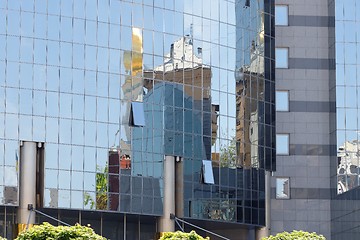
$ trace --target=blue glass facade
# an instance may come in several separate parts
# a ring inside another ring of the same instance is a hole
[[[183,210],[184,218],[249,224],[260,226],[265,225],[264,178],[265,170],[275,170],[275,98],[273,1],[251,1],[249,6],[245,0],[175,0],[135,0],[131,1],[105,0],[41,0],[13,1],[1,0],[0,5],[0,51],[0,205],[9,212],[19,204],[19,147],[22,140],[44,143],[44,184],[39,207],[50,212],[57,209],[108,212],[141,216],[161,216],[163,212],[163,161],[165,155],[181,157],[184,169],[182,178],[184,183]],[[202,160],[211,160],[215,184],[203,184]],[[0,235],[5,235],[5,230],[0,227]],[[3,210],[0,218],[6,218]]]
[[[331,92],[336,104],[336,122],[332,131],[334,142],[337,147],[336,159],[333,160],[334,164],[332,173],[333,179],[335,196],[332,202],[332,239],[357,239],[360,233],[358,216],[360,199],[359,194],[359,131],[360,126],[359,115],[359,68],[360,61],[359,56],[360,51],[359,36],[360,4],[355,1],[349,1],[338,0],[330,1],[330,6],[335,11],[335,35],[336,69],[336,80],[334,79],[331,85]]]

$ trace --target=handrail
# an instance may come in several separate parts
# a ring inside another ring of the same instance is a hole
[[[176,217],[174,214],[170,214],[170,219],[174,219],[177,224],[180,225],[177,221],[179,221],[186,224],[203,231],[208,233],[225,240],[232,240],[230,239],[225,237],[208,230],[205,229],[193,224],[181,219]],[[184,231],[184,229],[180,227],[181,230]]]
[[[33,204],[28,204],[28,210],[31,211],[35,211],[33,212],[38,213],[53,220],[58,222],[66,226],[71,226],[71,225],[60,220],[55,218],[40,211],[35,209],[32,205]],[[30,217],[29,216],[27,227],[29,224]]]

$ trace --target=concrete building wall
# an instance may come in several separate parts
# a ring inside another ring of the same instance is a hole
[[[328,0],[276,0],[275,5],[288,5],[288,26],[276,26],[276,47],[288,48],[288,69],[276,69],[276,90],[282,90],[289,91],[289,111],[276,113],[276,132],[289,134],[289,155],[277,155],[277,171],[273,173],[272,182],[271,219],[271,235],[283,231],[302,230],[320,233],[330,240],[330,201],[331,197],[330,188],[330,158],[333,149],[330,143],[329,125],[330,114],[335,110],[329,99],[329,76],[335,67],[329,52],[329,29],[334,27],[334,15],[328,13]],[[276,177],[290,177],[290,199],[276,199]]]

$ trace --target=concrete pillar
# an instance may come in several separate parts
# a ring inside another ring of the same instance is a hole
[[[176,208],[175,215],[180,218],[184,217],[184,186],[183,175],[184,177],[183,168],[183,162],[181,158],[180,157],[176,157],[175,172],[175,178],[176,176],[175,183],[176,186],[175,191],[175,196],[176,202],[175,206]]]
[[[17,214],[18,216],[18,228],[19,232],[23,231],[28,227],[27,224],[31,226],[35,223],[35,212],[28,211],[28,204],[32,204],[35,209],[36,203],[36,163],[37,147],[37,143],[33,142],[23,142],[20,149],[19,176],[20,180],[19,189],[19,205]]]
[[[164,194],[163,207],[163,215],[159,220],[159,232],[173,232],[175,229],[175,223],[173,219],[170,219],[170,214],[175,214],[175,157],[171,156],[165,156],[164,165],[164,180],[163,178],[164,183],[163,196]]]
[[[271,229],[271,172],[269,171],[265,171],[265,227],[261,228],[256,230],[256,239],[260,240],[261,239],[264,237],[268,237],[270,235]]]

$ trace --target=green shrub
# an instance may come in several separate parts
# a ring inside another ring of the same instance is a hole
[[[94,240],[105,240],[107,239],[98,235],[89,227],[82,226],[78,224],[74,226],[69,227],[65,226],[54,226],[46,222],[42,223],[44,224],[34,226],[26,231],[19,234],[16,240],[44,240],[48,239],[57,240],[85,240],[89,239]]]
[[[5,240],[7,239],[0,236],[0,240]]]
[[[292,233],[286,232],[278,233],[278,234],[274,236],[270,236],[262,239],[263,240],[326,240],[326,239],[323,235],[319,235],[314,232],[312,233],[307,232],[303,231],[297,231],[295,230],[291,232]]]
[[[199,235],[194,231],[189,232],[191,233],[186,233],[179,231],[175,231],[177,232],[168,232],[164,233],[164,235],[158,240],[210,240],[210,238],[208,237],[204,238]]]

